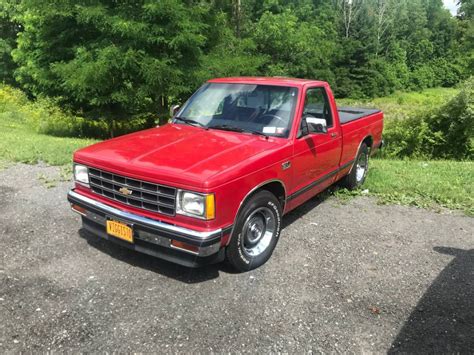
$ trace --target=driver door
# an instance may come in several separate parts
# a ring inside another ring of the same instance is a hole
[[[324,87],[313,87],[307,89],[306,93],[303,113],[300,119],[300,125],[297,137],[294,146],[293,168],[294,174],[294,180],[292,199],[298,199],[295,203],[300,203],[308,199],[332,184],[336,176],[334,172],[338,170],[342,148],[342,142],[339,127],[336,127],[327,94]],[[306,117],[324,118],[327,123],[327,132],[323,133],[310,133],[305,120]]]

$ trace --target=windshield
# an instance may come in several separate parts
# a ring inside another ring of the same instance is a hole
[[[297,88],[277,86],[245,84],[235,84],[207,83],[200,88],[187,102],[175,117],[174,123],[180,123],[186,121],[207,128],[222,129],[281,137],[288,137],[297,97]]]

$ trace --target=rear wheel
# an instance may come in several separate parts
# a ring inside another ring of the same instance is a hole
[[[239,271],[246,271],[254,269],[264,264],[270,258],[277,243],[281,229],[281,207],[279,201],[273,194],[265,190],[256,193],[246,202],[238,216],[229,245],[226,250],[226,258],[233,268]]]
[[[360,148],[357,156],[353,166],[349,174],[345,176],[342,182],[343,186],[351,190],[354,190],[360,187],[364,182],[366,178],[367,173],[369,164],[369,149],[365,143],[363,143]]]

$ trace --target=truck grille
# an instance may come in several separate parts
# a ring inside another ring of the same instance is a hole
[[[147,182],[122,176],[93,168],[89,168],[89,174],[90,186],[93,192],[128,205],[139,208],[168,215],[175,215],[176,205],[176,189],[174,188]]]

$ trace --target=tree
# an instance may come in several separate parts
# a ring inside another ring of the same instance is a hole
[[[16,2],[0,2],[0,82],[4,82],[12,84],[14,83],[13,73],[16,67],[16,66],[11,55],[12,50],[16,47],[16,38],[18,33],[21,29],[20,25],[13,19],[15,11],[17,6]]]
[[[345,38],[349,38],[352,24],[357,17],[363,2],[362,0],[336,0],[335,3],[340,10],[342,14],[342,18],[344,27],[344,34]]]
[[[464,63],[466,63],[466,76],[474,75],[474,0],[459,0],[458,4],[459,6],[459,18],[461,23],[459,27],[460,47]]]
[[[388,31],[393,25],[394,17],[394,13],[393,8],[395,4],[393,0],[376,0],[374,6],[375,10],[376,26],[375,34],[376,32],[376,41],[375,56],[378,56],[382,49],[382,42],[384,37]]]
[[[187,94],[194,88],[187,83],[194,83],[194,72],[199,67],[202,50],[206,43],[205,31],[207,26],[201,21],[210,9],[199,4],[189,6],[178,0],[164,0],[159,2],[139,1],[65,1],[53,4],[34,0],[25,0],[22,4],[22,14],[18,18],[24,29],[18,40],[18,47],[14,52],[14,57],[20,67],[17,72],[17,80],[34,95],[45,94],[56,98],[66,105],[94,119],[107,119],[113,132],[117,121],[140,117],[145,118],[151,126],[158,112],[166,113],[169,97],[177,97]]]
[[[253,36],[258,52],[267,56],[268,60],[264,69],[267,74],[273,76],[289,76],[328,79],[332,74],[329,69],[335,48],[331,33],[323,26],[319,26],[315,23],[300,21],[291,8],[287,8],[283,13],[275,14],[268,11],[264,13],[255,27]]]
[[[182,101],[206,79],[216,76],[251,75],[282,75],[329,80],[337,96],[368,97],[387,94],[395,90],[417,89],[439,85],[451,86],[473,73],[474,64],[473,0],[461,0],[458,18],[452,17],[439,0],[124,0],[66,0],[53,2],[42,0],[6,0],[0,4],[0,73],[2,81],[15,79],[31,96],[49,96],[67,108],[91,119],[107,121],[114,132],[131,122],[147,126],[154,125],[157,115],[165,121],[169,102]]]
[[[458,0],[457,3],[459,7],[459,14],[462,18],[471,19],[471,21],[474,17],[474,1],[472,0]]]

